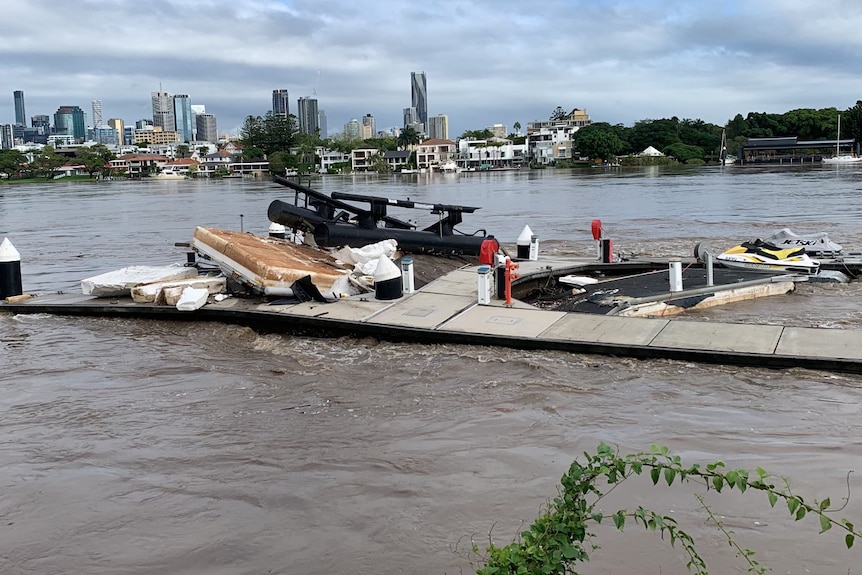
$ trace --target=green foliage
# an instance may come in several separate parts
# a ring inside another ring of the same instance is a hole
[[[26,156],[17,150],[13,149],[4,149],[0,151],[0,173],[6,174],[6,176],[10,178],[14,176],[18,176],[27,160]]]
[[[420,135],[414,127],[408,125],[402,129],[396,141],[397,147],[400,149],[406,149],[412,146],[418,145],[421,141]]]
[[[494,137],[490,129],[486,128],[479,130],[466,130],[460,137],[461,139],[484,140],[490,139]]]
[[[775,507],[779,501],[784,501],[792,520],[800,521],[807,515],[817,515],[821,534],[835,527],[843,533],[846,547],[850,549],[861,534],[849,520],[835,518],[829,498],[809,503],[800,496],[793,493],[786,479],[778,487],[770,474],[758,467],[753,473],[743,469],[726,470],[723,462],[719,461],[703,466],[698,464],[684,465],[679,456],[672,455],[667,447],[652,446],[651,451],[620,456],[611,446],[601,443],[594,454],[584,453],[584,462],[575,460],[562,478],[560,492],[547,509],[516,541],[499,548],[492,541],[482,555],[476,542],[472,546],[472,553],[481,557],[477,575],[525,575],[529,574],[562,575],[576,572],[575,563],[588,561],[590,553],[598,547],[592,529],[606,518],[599,504],[607,494],[624,481],[637,476],[648,476],[653,485],[667,484],[697,483],[706,491],[762,492],[766,495],[770,506]],[[656,532],[673,547],[679,547],[686,555],[688,572],[700,575],[707,575],[707,566],[690,535],[680,527],[674,517],[660,514],[639,505],[631,509],[620,509],[608,515],[617,530],[623,531],[628,524]],[[762,575],[768,570],[756,560],[754,551],[742,548],[706,504],[700,493],[697,498],[712,524],[718,529],[739,558],[746,563],[748,571]]]
[[[116,157],[104,144],[97,144],[90,147],[82,148],[76,151],[76,157],[92,178],[97,172],[107,176],[110,171],[109,162]]]
[[[35,158],[32,164],[33,173],[38,176],[44,177],[47,179],[53,179],[54,171],[65,163],[66,159],[62,156],[56,153],[53,147],[49,146],[45,146]]]
[[[244,148],[255,148],[261,150],[266,155],[279,151],[288,151],[295,145],[297,138],[296,118],[292,115],[286,116],[269,111],[264,117],[258,116],[248,116],[240,130],[241,141]]]
[[[662,152],[667,155],[675,158],[679,161],[685,163],[692,163],[693,160],[698,160],[703,161],[705,156],[704,149],[698,146],[691,145],[678,142],[664,148]]]
[[[595,159],[601,159],[607,161],[614,159],[625,147],[625,143],[617,134],[614,128],[606,124],[597,123],[582,128],[577,131],[574,136],[574,147],[581,156],[585,156]]]

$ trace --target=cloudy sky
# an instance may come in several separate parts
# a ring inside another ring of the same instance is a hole
[[[27,116],[54,113],[60,105],[79,105],[91,119],[91,101],[101,99],[104,119],[119,117],[128,123],[152,116],[150,93],[159,90],[187,95],[217,116],[219,131],[234,133],[247,115],[263,115],[270,109],[272,89],[288,88],[293,112],[298,97],[316,95],[327,115],[329,131],[339,131],[348,120],[372,113],[379,129],[402,124],[402,109],[411,105],[410,72],[426,72],[429,115],[448,114],[451,137],[500,122],[511,132],[513,124],[547,119],[556,107],[586,109],[592,120],[631,125],[640,119],[695,118],[721,125],[738,113],[759,112],[781,113],[798,108],[851,107],[862,95],[862,1],[844,0],[814,3],[809,0],[473,0],[99,0],[0,0],[3,25],[0,35],[0,75],[7,92],[0,96],[0,123],[14,123],[13,90],[24,90]]]

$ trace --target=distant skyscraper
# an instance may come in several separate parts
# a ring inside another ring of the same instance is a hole
[[[403,126],[415,125],[419,123],[418,115],[415,107],[408,108],[403,108]]]
[[[412,107],[416,109],[419,122],[426,126],[428,125],[427,96],[426,76],[424,72],[413,72],[411,75],[411,81]]]
[[[212,114],[201,113],[196,115],[196,122],[197,140],[214,143],[218,143],[218,134],[217,129],[216,116]]]
[[[12,125],[10,124],[0,124],[0,149],[11,149],[14,145]]]
[[[289,115],[289,95],[287,89],[276,89],[272,91],[272,112],[275,114],[287,116]]]
[[[429,138],[434,139],[448,139],[448,116],[443,114],[439,114],[430,118],[429,119],[428,130]]]
[[[318,102],[316,98],[302,97],[298,99],[298,110],[297,114],[299,122],[299,132],[306,134],[314,134],[319,133],[320,126],[319,125]]]
[[[361,130],[360,123],[354,118],[344,125],[343,132],[344,136],[348,138],[361,138]]]
[[[103,128],[102,111],[102,101],[97,99],[92,101],[93,125],[93,129]]]
[[[375,137],[376,133],[376,124],[375,119],[370,113],[365,115],[362,119],[361,134],[361,139],[369,139]]]
[[[125,128],[124,121],[119,118],[112,118],[108,120],[108,126],[112,128],[116,131],[118,140],[117,143],[119,146],[125,144],[124,135],[125,137]]]
[[[15,117],[15,123],[21,125],[26,125],[26,118],[24,100],[24,96],[23,91],[18,90],[13,92],[14,101]]]
[[[135,129],[143,129],[147,127],[148,126],[153,126],[154,124],[152,120],[146,119],[142,119],[135,122]]]
[[[38,133],[46,135],[50,134],[50,117],[47,115],[34,115],[31,119],[31,126],[39,131]]]
[[[77,141],[83,141],[86,135],[86,131],[85,116],[83,110],[77,106],[61,106],[54,115],[55,134],[60,135],[65,135],[70,136]]]
[[[205,105],[201,104],[191,104],[192,119],[192,123],[194,130],[193,136],[195,141],[200,139],[197,132],[197,116],[206,113],[206,109]]]
[[[152,99],[153,125],[162,128],[163,131],[175,131],[176,127],[173,100],[169,93],[160,91],[151,93]]]
[[[325,110],[320,109],[318,114],[319,118],[320,137],[325,138],[328,136],[327,121]]]
[[[190,142],[194,141],[194,129],[190,99],[188,95],[175,95],[173,97],[175,124],[175,131],[178,133],[180,142]],[[165,131],[169,131],[167,128]]]

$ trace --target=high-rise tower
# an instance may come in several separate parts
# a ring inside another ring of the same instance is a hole
[[[173,107],[175,122],[175,129],[179,136],[179,141],[184,142],[190,142],[194,141],[194,127],[190,100],[188,95],[173,95]]]
[[[319,133],[320,128],[319,123],[318,102],[316,98],[302,97],[298,99],[298,110],[297,114],[299,122],[299,129],[301,133],[313,135]]]
[[[166,92],[151,92],[152,101],[153,121],[153,125],[159,127],[164,131],[175,131],[176,127],[174,112],[173,100],[170,94]]]
[[[102,104],[101,100],[92,100],[92,115],[93,121],[92,128],[97,129],[103,127],[102,110]]]
[[[24,96],[23,91],[17,90],[13,92],[14,101],[15,119],[15,123],[21,125],[26,125],[26,118],[24,100]]]
[[[427,95],[427,89],[425,72],[411,72],[411,79],[412,107],[416,109],[418,120],[424,126],[428,126]]]
[[[289,115],[289,95],[287,89],[275,89],[272,93],[272,112],[275,114],[287,116]]]

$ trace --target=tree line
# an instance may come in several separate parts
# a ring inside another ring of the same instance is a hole
[[[609,159],[613,157],[639,153],[650,146],[683,162],[717,160],[721,151],[722,133],[726,131],[726,143],[729,153],[735,153],[750,138],[779,137],[797,137],[801,141],[814,141],[835,140],[838,135],[838,116],[841,115],[842,138],[854,138],[862,142],[862,99],[853,106],[840,112],[837,108],[809,109],[798,109],[779,114],[750,112],[745,118],[739,113],[724,126],[715,125],[698,119],[648,119],[639,121],[630,127],[599,122],[584,127],[577,131],[574,137],[574,147],[581,155],[597,158]]]

